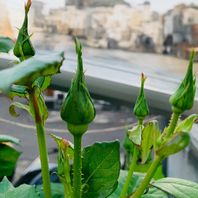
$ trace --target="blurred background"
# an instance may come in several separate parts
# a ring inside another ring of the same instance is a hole
[[[58,41],[62,47],[67,44],[67,37],[74,36],[81,38],[86,46],[97,48],[112,49],[121,49],[136,52],[147,52],[169,54],[187,59],[190,48],[198,46],[198,4],[196,0],[169,0],[160,2],[156,0],[145,1],[139,0],[80,0],[59,0],[55,1],[39,0],[33,0],[33,3],[30,15],[30,30],[33,34],[32,38],[36,45],[42,44],[47,41],[46,37],[50,37],[49,47]],[[0,30],[0,34],[7,35],[15,38],[23,18],[23,9],[24,1],[12,0],[6,1],[0,0],[0,7],[1,11],[0,17],[1,23]]]
[[[140,75],[143,71],[148,77],[145,87],[151,114],[147,119],[157,119],[162,130],[170,117],[171,110],[168,99],[177,87],[184,75],[188,64],[187,60],[192,49],[198,52],[198,0],[168,0],[164,1],[152,0],[148,1],[136,0],[38,0],[32,0],[32,5],[29,17],[29,32],[32,33],[31,39],[36,50],[42,52],[64,50],[66,59],[62,68],[62,73],[54,77],[52,81],[52,87],[45,92],[45,99],[49,109],[49,118],[46,124],[47,139],[49,152],[53,152],[56,145],[48,134],[52,133],[72,140],[68,132],[66,133],[66,126],[61,120],[59,114],[60,107],[68,89],[76,67],[76,58],[73,41],[73,37],[77,36],[82,42],[84,47],[83,52],[87,83],[96,107],[97,115],[84,138],[84,146],[97,141],[120,139],[122,145],[127,128],[136,123],[132,110],[140,85]],[[20,111],[20,118],[14,118],[9,115],[8,110],[10,102],[5,96],[0,94],[0,133],[12,135],[22,140],[20,149],[22,153],[17,170],[17,178],[24,170],[38,155],[34,123],[26,112]],[[164,163],[166,175],[188,179],[198,182],[197,164],[198,160],[198,128],[197,124],[193,127],[191,145],[183,151],[173,156]],[[0,35],[8,36],[15,40],[24,18],[24,0],[0,0]],[[12,54],[8,55],[0,54],[0,66],[6,67],[7,61]],[[198,95],[196,95],[196,103],[192,113],[198,113]],[[197,76],[198,66],[196,55],[195,71]],[[124,162],[124,152],[122,147],[121,158]],[[52,157],[51,161],[55,162],[56,158]]]

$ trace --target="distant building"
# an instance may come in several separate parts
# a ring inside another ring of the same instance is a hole
[[[182,4],[180,4],[166,13],[163,18],[164,24],[164,40],[165,40],[164,44],[166,44],[168,40],[172,39],[172,51],[179,56],[185,56],[185,50],[190,47],[197,46],[198,46],[198,8],[194,6],[189,6]]]
[[[32,25],[38,27],[42,28],[44,25],[45,19],[44,21],[45,17],[43,13],[44,3],[38,0],[34,0],[33,2],[32,0],[31,13],[31,22],[34,24]]]
[[[73,7],[74,1],[67,1],[68,5],[66,7],[54,9],[51,9],[49,15],[46,17],[44,27],[45,32],[51,33],[68,34],[72,36],[77,36],[84,39],[85,43],[90,46],[94,47],[109,48],[118,48],[130,50],[137,51],[160,52],[163,40],[163,34],[162,19],[160,15],[156,12],[152,10],[149,3],[147,2],[136,7],[130,7],[126,4],[116,5],[114,4],[122,1],[99,1],[91,0],[89,1],[82,1],[85,3],[90,2],[89,6],[96,2],[100,2],[100,5],[106,5],[107,2],[109,3],[114,2],[113,7],[107,6],[108,7],[95,6],[97,7],[86,7],[83,9],[79,9],[74,6]],[[72,5],[68,4],[71,3]]]
[[[112,7],[119,4],[123,4],[128,5],[124,0],[66,0],[65,5],[68,6],[86,7]]]

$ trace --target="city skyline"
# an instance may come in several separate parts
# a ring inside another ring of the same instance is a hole
[[[150,4],[151,2],[151,7],[152,9],[161,13],[164,13],[175,6],[176,5],[182,3],[189,4],[193,3],[198,5],[198,1],[196,0],[173,0],[175,1],[169,0],[164,0],[159,2],[159,0],[149,0]],[[65,3],[65,0],[56,0],[58,1],[50,0],[39,0],[42,1],[45,5],[45,11],[46,13],[49,9],[54,8],[63,7]],[[6,1],[7,6],[13,10],[13,11],[18,9],[23,6],[23,4],[27,1],[25,0],[8,0],[10,1]],[[133,6],[136,6],[145,2],[145,0],[124,0],[129,3]],[[31,0],[33,1],[35,0]]]
[[[23,18],[23,12],[24,14],[23,8],[24,10],[24,5],[27,0],[10,0],[8,1],[0,0],[0,4],[2,5],[0,8],[4,8],[1,11],[3,15],[3,13],[8,15],[10,19],[11,25],[13,28],[14,26],[14,32],[18,32],[16,30],[17,26],[18,28],[22,22]],[[198,5],[198,4],[197,0],[173,0],[175,1],[168,0],[160,1],[160,4],[158,0],[151,0],[149,1],[151,4],[151,9],[160,13],[161,14],[163,14],[167,11],[172,8],[176,5],[180,3],[185,3],[187,4],[194,3]],[[65,0],[56,0],[58,1],[50,0],[39,0],[43,2],[45,6],[44,10],[44,14],[47,14],[49,10],[50,9],[55,8],[59,8],[64,6],[65,4]],[[133,7],[143,3],[146,0],[125,0],[130,3]],[[33,1],[35,0],[31,0]]]

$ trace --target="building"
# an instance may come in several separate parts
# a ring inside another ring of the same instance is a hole
[[[32,24],[31,25],[38,28],[43,28],[44,26],[45,21],[45,17],[43,13],[44,5],[44,3],[40,1],[36,0],[35,0],[33,1],[32,2],[31,11],[30,15],[30,19]]]
[[[129,5],[123,0],[66,0],[65,5],[68,6],[75,6],[79,8],[79,7],[83,8],[84,7],[114,7],[116,5],[122,4]]]
[[[180,4],[166,13],[163,18],[164,28],[164,43],[165,47],[168,43],[169,47],[171,46],[170,54],[171,53],[173,53],[177,55],[177,56],[186,57],[186,50],[191,47],[197,47],[198,45],[198,8],[194,6],[189,6],[182,4]],[[169,41],[171,40],[173,42],[167,42]]]
[[[119,4],[112,6],[114,7],[109,6],[105,7],[101,6],[91,7],[93,6],[84,7],[83,9],[79,9],[74,6],[72,0],[72,5],[68,5],[65,7],[51,10],[48,16],[46,16],[44,26],[45,32],[51,33],[68,34],[72,36],[77,36],[83,39],[86,44],[92,47],[109,48],[117,48],[129,50],[133,51],[137,51],[160,52],[163,40],[163,34],[162,19],[160,15],[156,12],[152,10],[149,3],[142,4],[137,7],[131,7],[125,4]],[[96,1],[90,1],[92,3]]]

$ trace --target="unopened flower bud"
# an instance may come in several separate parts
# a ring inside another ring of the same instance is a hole
[[[27,58],[35,55],[35,51],[31,43],[30,39],[30,35],[28,33],[28,13],[31,6],[31,0],[28,0],[27,4],[25,4],[25,16],[23,24],[19,31],[18,37],[14,47],[14,55],[19,58],[23,60],[23,59],[27,59]]]
[[[84,73],[83,69],[82,52],[82,46],[80,42],[76,39],[75,42],[76,47],[76,51],[78,58],[78,62],[77,71],[73,80],[67,96],[63,104],[61,111],[61,118],[65,121],[67,122],[68,127],[69,131],[73,134],[82,134],[87,130],[88,126],[88,124],[92,122],[95,117],[95,110],[94,105],[91,98],[88,90],[86,86]]]
[[[135,115],[138,119],[139,120],[143,120],[149,113],[148,105],[145,97],[144,90],[144,84],[146,79],[146,75],[145,77],[143,73],[142,72],[141,79],[141,87],[138,98],[137,99],[135,104],[134,109],[133,111]]]
[[[194,74],[193,73],[193,62],[195,54],[194,50],[191,55],[190,61],[189,64],[185,77],[177,90],[170,98],[169,100],[172,106],[173,112],[177,113],[181,113],[192,108],[194,103],[194,99],[196,91],[196,78]]]
[[[72,197],[68,195],[71,195],[72,193],[71,179],[70,177],[70,160],[73,160],[74,156],[74,151],[72,143],[67,140],[52,134],[50,135],[53,137],[57,144],[58,148],[58,159],[57,170],[57,174],[60,180],[67,188],[66,197]]]

